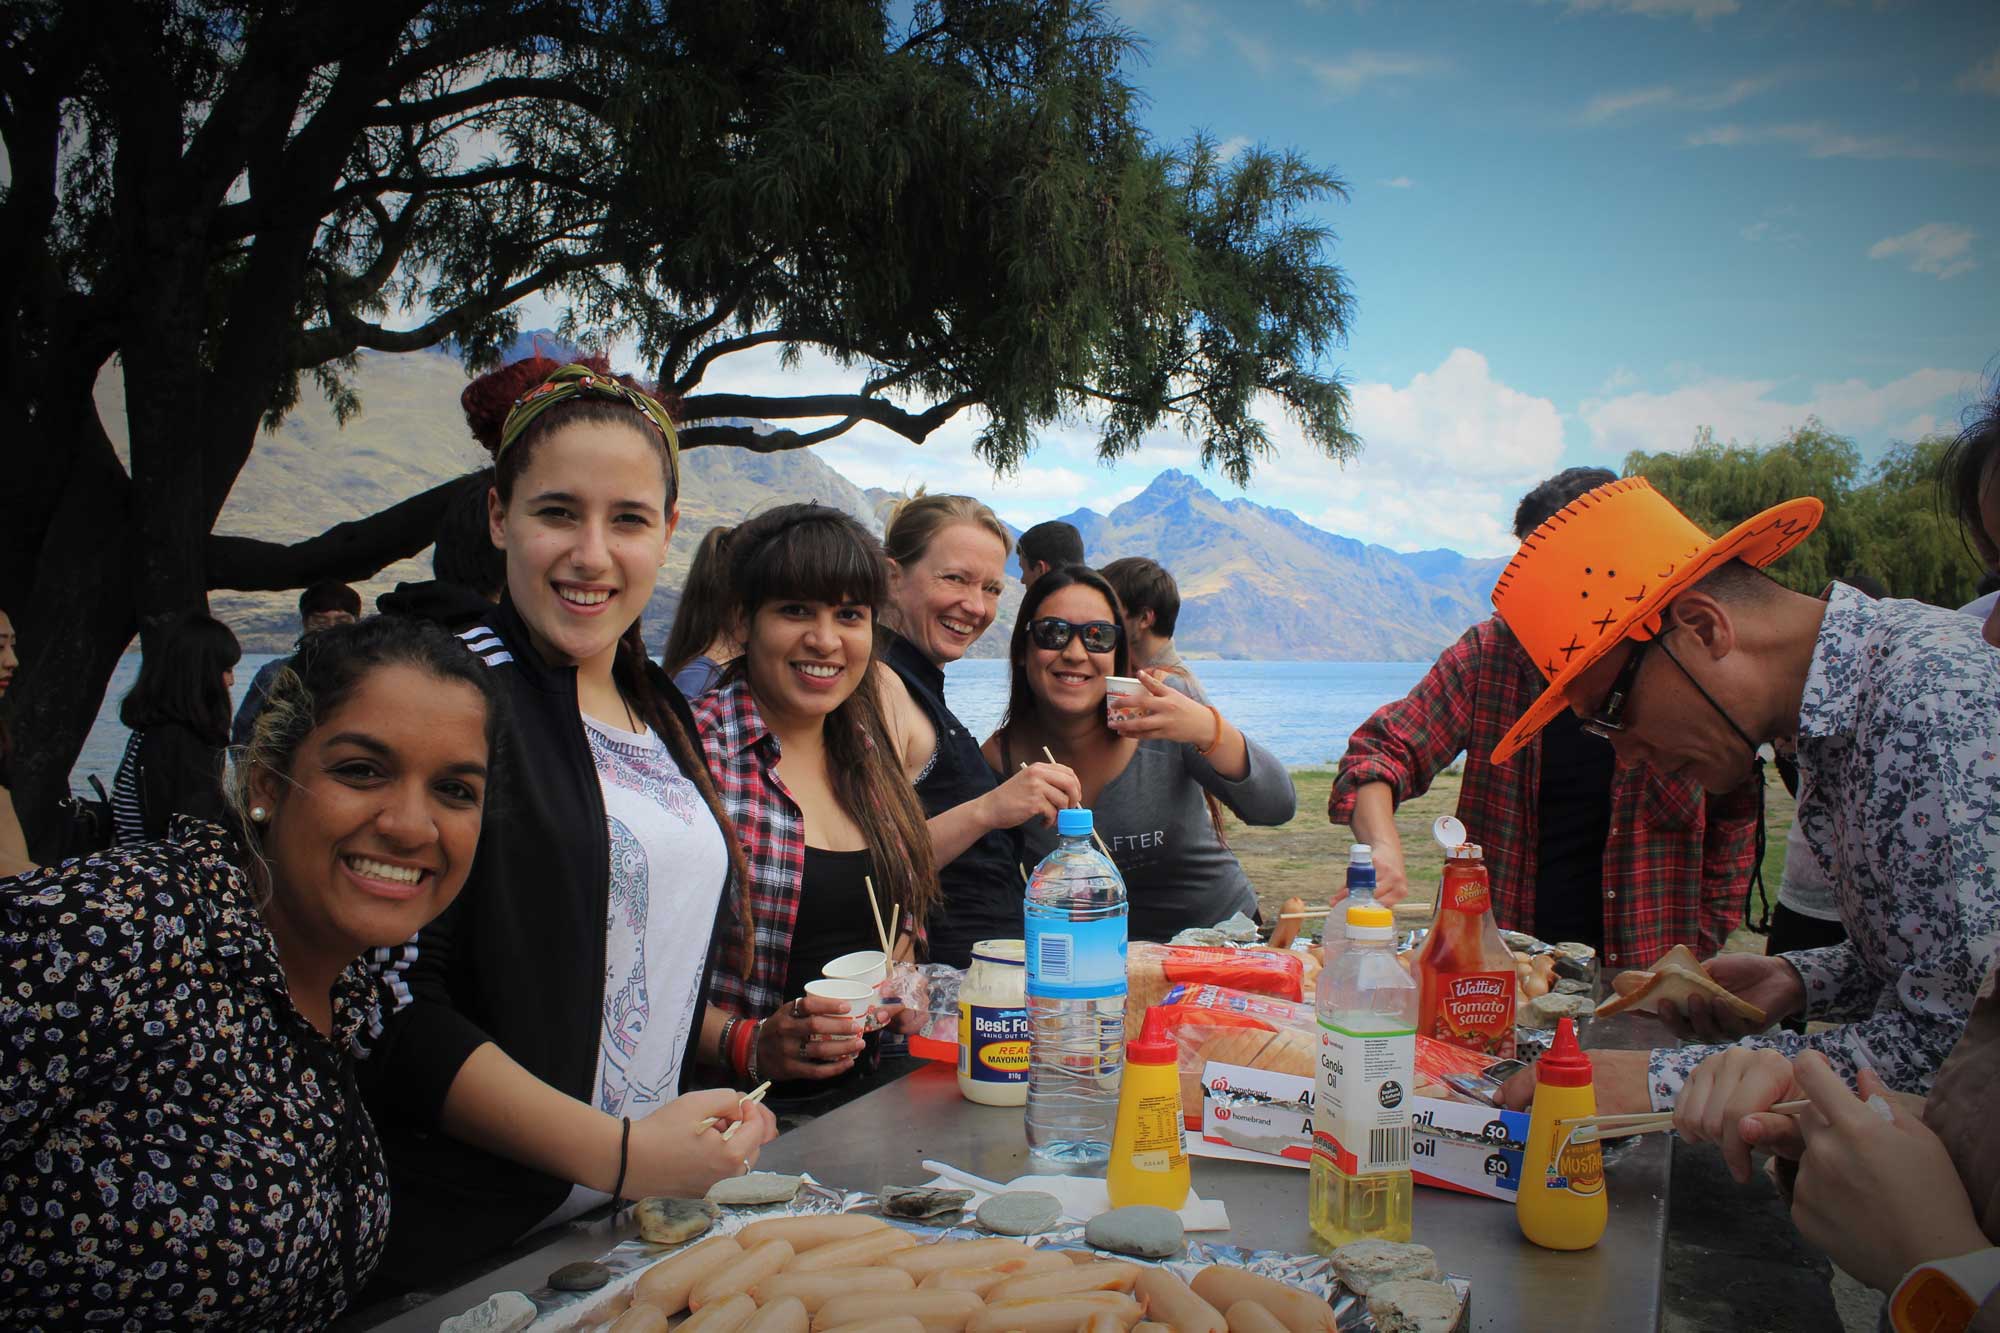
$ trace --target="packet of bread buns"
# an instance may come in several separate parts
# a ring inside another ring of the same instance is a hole
[[[1303,1001],[1306,961],[1300,952],[1168,945],[1134,941],[1128,947],[1126,1024],[1131,1033],[1140,1031],[1146,1009],[1162,1002],[1168,990],[1176,984],[1210,985],[1296,1002]]]
[[[1646,970],[1624,972],[1613,978],[1613,994],[1597,1006],[1594,1014],[1601,1017],[1627,1012],[1657,1014],[1662,1002],[1684,1007],[1687,999],[1700,994],[1753,1023],[1761,1024],[1768,1020],[1764,1010],[1741,999],[1713,980],[1694,953],[1686,945],[1676,945]]]

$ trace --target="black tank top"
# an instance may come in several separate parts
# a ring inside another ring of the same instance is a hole
[[[846,953],[880,948],[864,878],[872,874],[872,859],[866,850],[843,852],[825,850],[806,845],[800,899],[783,995],[792,999],[804,993],[805,983],[819,978],[826,963]],[[886,900],[881,908],[887,915],[889,908]]]
[[[929,960],[963,968],[969,966],[972,945],[985,938],[1021,938],[1024,888],[1020,876],[1021,855],[1016,830],[998,829],[987,832],[950,863],[939,867],[941,898],[928,920]],[[893,633],[883,659],[904,683],[937,732],[937,748],[932,763],[915,788],[928,818],[990,792],[998,784],[975,739],[945,705],[943,672],[906,639]]]

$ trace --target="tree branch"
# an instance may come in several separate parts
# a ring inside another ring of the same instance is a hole
[[[918,444],[958,411],[979,401],[979,395],[963,392],[915,415],[881,399],[845,394],[774,397],[744,394],[712,394],[691,396],[683,400],[683,413],[688,420],[728,417],[792,419],[843,416],[874,422]]]
[[[458,335],[477,321],[577,271],[611,262],[609,255],[579,254],[556,260],[515,283],[466,302],[411,330],[393,331],[353,316],[345,309],[333,311],[331,324],[302,331],[295,342],[294,365],[302,370],[362,349],[389,352],[419,351]]]
[[[805,433],[783,430],[760,432],[750,427],[715,424],[695,424],[676,432],[681,450],[718,445],[727,445],[758,453],[774,453],[806,448],[845,433],[860,422],[860,416],[850,416],[823,429]]]
[[[209,590],[276,591],[295,589],[324,578],[353,583],[370,578],[395,561],[417,554],[435,541],[437,529],[447,502],[462,480],[455,478],[371,516],[338,524],[319,535],[291,545],[211,533],[203,547]]]
[[[689,363],[685,372],[674,381],[670,393],[682,394],[699,384],[708,367],[722,357],[757,346],[796,340],[796,334],[790,330],[774,329],[717,341],[703,348]]]
[[[569,80],[524,76],[495,77],[468,89],[419,101],[385,103],[367,122],[377,126],[416,125],[502,101],[526,98],[538,98],[565,102],[600,118],[605,114],[606,99],[587,92]]]
[[[709,314],[677,333],[661,357],[658,379],[663,385],[672,379],[671,392],[684,394],[700,381],[679,374],[681,363],[697,340],[721,326],[740,306],[747,297],[756,280],[776,258],[777,249],[770,249],[758,256],[745,270],[738,284],[719,301]]]

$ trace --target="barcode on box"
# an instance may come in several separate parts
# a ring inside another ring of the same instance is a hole
[[[1044,980],[1057,983],[1067,983],[1071,978],[1073,947],[1073,937],[1066,934],[1044,933],[1038,936],[1039,954],[1037,961],[1039,975]]]
[[[1369,1131],[1369,1166],[1374,1167],[1400,1167],[1409,1165],[1411,1148],[1411,1129],[1408,1125],[1394,1128],[1379,1128]]]

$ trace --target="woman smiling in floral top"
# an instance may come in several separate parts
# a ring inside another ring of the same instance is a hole
[[[237,774],[241,831],[179,817],[166,840],[36,871],[0,884],[0,966],[9,1002],[0,1011],[0,1326],[316,1328],[347,1309],[378,1260],[389,1216],[382,1154],[353,1084],[351,1041],[377,1019],[357,958],[364,949],[397,944],[445,908],[462,887],[480,827],[492,718],[491,687],[481,665],[445,632],[413,620],[378,619],[316,635],[280,677]]]

